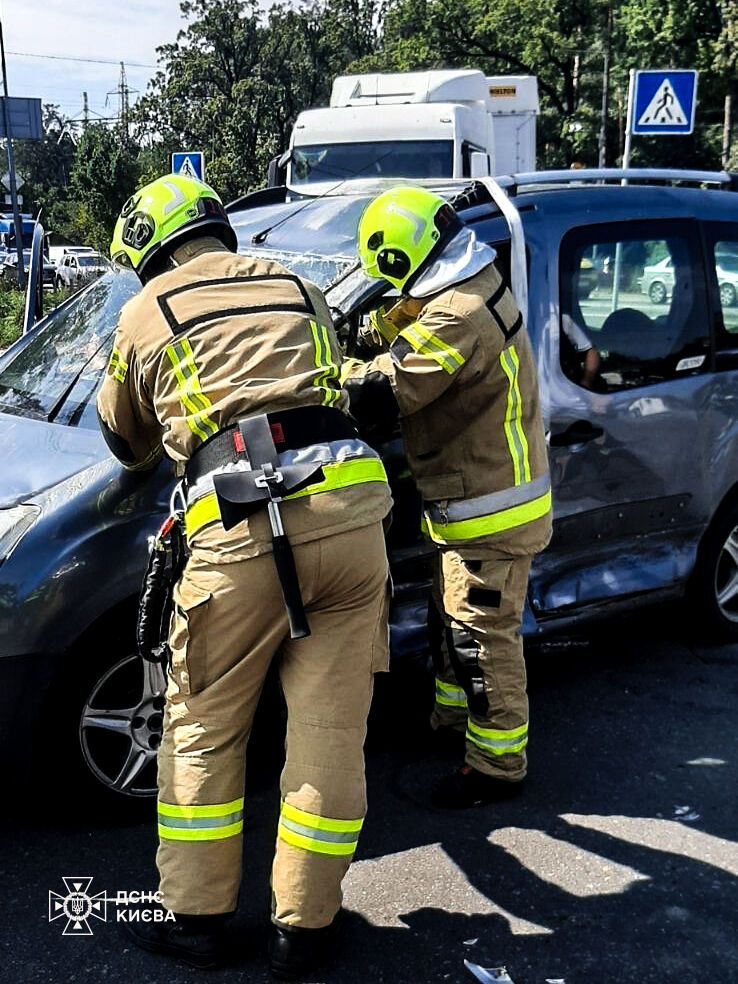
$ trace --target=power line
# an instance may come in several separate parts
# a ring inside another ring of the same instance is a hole
[[[25,57],[55,60],[62,60],[75,62],[112,65],[120,65],[119,61],[112,59],[101,59],[73,56],[65,56],[46,54],[12,51],[8,51],[6,54],[18,57]],[[148,68],[152,69],[158,67],[154,64],[140,63],[127,60],[126,65],[133,67]]]

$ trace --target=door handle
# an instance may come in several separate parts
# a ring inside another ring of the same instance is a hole
[[[554,447],[567,447],[575,445],[580,445],[600,437],[604,434],[603,428],[593,425],[590,421],[584,420],[579,420],[574,422],[564,430],[550,435],[550,445]]]

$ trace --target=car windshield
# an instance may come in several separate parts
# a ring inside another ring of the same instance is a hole
[[[85,267],[99,266],[103,265],[103,261],[102,257],[95,255],[79,255],[77,258],[79,265]]]
[[[96,282],[93,287],[76,296],[49,315],[0,365],[0,411],[42,419],[53,417],[60,401],[64,401],[64,413],[55,418],[60,422],[80,422],[79,417],[92,399],[106,367],[113,335],[122,305],[140,289],[137,278],[130,272],[110,272]],[[92,419],[88,426],[96,426]]]
[[[312,145],[293,148],[289,183],[294,186],[312,182],[348,179],[359,177],[390,177],[421,178],[446,177],[453,173],[453,143],[449,140],[424,140],[402,141],[376,141],[364,143]]]
[[[234,213],[230,216],[239,240],[239,252],[245,255],[276,260],[298,275],[312,281],[324,290],[344,275],[356,263],[356,232],[359,218],[366,203],[366,197],[336,196],[294,201],[254,208]]]
[[[738,256],[723,255],[717,255],[717,262],[720,268],[724,271],[732,273],[738,273]]]

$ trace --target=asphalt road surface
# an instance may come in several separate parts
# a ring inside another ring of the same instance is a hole
[[[370,810],[356,862],[347,878],[341,939],[323,970],[310,980],[327,984],[473,982],[463,959],[488,967],[506,966],[513,984],[688,984],[732,984],[738,980],[738,733],[734,724],[738,692],[738,647],[714,647],[692,640],[682,612],[663,612],[634,622],[618,622],[586,643],[529,652],[531,703],[530,783],[522,798],[496,807],[458,813],[432,811],[425,800],[432,780],[455,763],[453,752],[430,751],[423,723],[428,688],[413,674],[383,680],[375,705],[368,755]],[[267,982],[264,948],[268,919],[268,876],[278,803],[275,729],[268,729],[254,746],[253,788],[247,802],[244,889],[234,929],[235,951],[230,967],[216,972],[198,972],[134,949],[114,920],[116,905],[108,906],[108,923],[91,918],[92,937],[63,937],[64,919],[48,922],[49,891],[65,894],[62,876],[93,877],[89,893],[154,890],[155,823],[152,803],[116,806],[69,789],[63,769],[46,778],[31,777],[31,791],[5,791],[0,856],[0,982],[71,982]]]

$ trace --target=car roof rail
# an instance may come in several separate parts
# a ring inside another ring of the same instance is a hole
[[[621,169],[617,168],[583,168],[571,170],[556,170],[515,174],[496,177],[497,183],[511,195],[516,195],[519,189],[536,190],[550,185],[567,186],[586,184],[626,183],[630,185],[637,184],[700,185],[717,186],[721,190],[738,191],[738,172],[684,169],[636,168]]]

